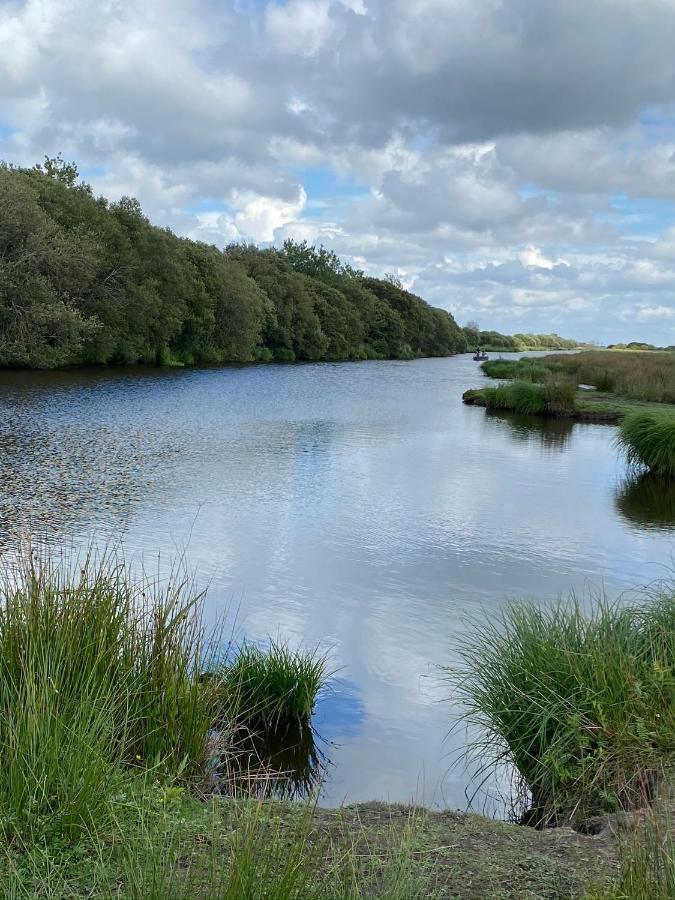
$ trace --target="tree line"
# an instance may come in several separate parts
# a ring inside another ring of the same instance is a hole
[[[433,307],[392,281],[371,278],[341,262],[332,251],[287,241],[282,249],[260,249],[252,245],[230,245],[224,250],[180,237],[147,221],[137,201],[126,197],[114,203],[93,195],[90,186],[78,182],[77,168],[57,157],[31,169],[0,165],[0,365],[44,368],[77,364],[182,364],[265,361],[374,359],[445,355],[466,349],[466,338],[449,312]]]
[[[224,250],[174,235],[170,230],[152,225],[132,197],[111,203],[94,195],[89,185],[78,181],[77,166],[56,157],[29,169],[0,163],[0,366],[48,368],[82,364],[149,364],[176,365],[261,361],[377,359],[443,356],[480,346],[493,346],[495,333],[460,328],[450,313],[433,307],[401,285],[394,277],[372,278],[342,262],[333,251],[287,240],[282,249],[262,249],[250,244],[232,244]],[[500,348],[521,349],[515,338],[498,335]],[[551,348],[566,346],[557,336]]]

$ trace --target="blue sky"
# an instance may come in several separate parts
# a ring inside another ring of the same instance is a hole
[[[123,194],[137,196],[151,219],[186,235],[222,246],[235,239],[277,245],[287,237],[324,244],[373,274],[395,273],[413,290],[465,321],[507,331],[553,331],[600,342],[637,339],[675,343],[675,4],[658,0],[459,0],[239,0],[152,0],[103,4],[87,0],[0,0],[0,158],[25,166],[58,152],[75,161],[95,190],[114,200]]]

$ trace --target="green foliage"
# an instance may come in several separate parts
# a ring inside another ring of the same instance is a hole
[[[479,731],[474,750],[483,767],[511,765],[519,779],[517,797],[535,823],[583,822],[592,814],[641,807],[653,797],[662,773],[671,765],[675,748],[675,591],[669,590],[631,604],[611,603],[602,598],[591,598],[587,615],[576,598],[546,610],[529,602],[508,607],[497,620],[479,624],[460,647],[463,669],[451,674],[466,708],[465,722]]]
[[[311,652],[293,651],[284,643],[273,642],[265,651],[252,644],[245,644],[240,648],[235,660],[227,665],[223,671],[216,674],[228,720],[250,725],[260,724],[264,727],[277,729],[297,725],[308,725],[319,692],[327,678],[326,657]]]
[[[620,423],[618,443],[625,451],[629,463],[646,467],[655,474],[675,479],[675,414],[661,411],[639,411],[625,416]]]
[[[546,414],[557,417],[563,417],[573,415],[576,408],[576,383],[568,378],[560,377],[551,377],[544,383],[544,390],[546,405]]]
[[[373,358],[406,358],[464,351],[467,341],[452,316],[390,282],[369,278],[344,263],[330,250],[286,241],[282,250],[262,250],[250,245],[233,245],[224,250],[179,238],[167,230],[152,226],[133,197],[114,203],[93,196],[89,186],[77,183],[77,167],[57,157],[29,170],[0,165],[0,366],[51,367],[79,364],[124,364],[137,362],[164,365],[281,360],[359,359],[372,353]]]
[[[617,883],[609,890],[591,891],[584,896],[584,900],[671,900],[675,895],[675,832],[673,828],[672,813],[658,805],[632,831],[627,837],[620,837],[620,873]]]

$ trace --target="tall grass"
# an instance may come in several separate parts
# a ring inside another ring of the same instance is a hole
[[[477,625],[474,633],[459,647],[464,666],[450,674],[466,709],[464,720],[480,733],[473,749],[485,769],[508,764],[516,772],[521,813],[536,824],[577,823],[594,814],[639,806],[652,794],[661,772],[672,763],[675,750],[675,591],[671,590],[632,604],[611,603],[603,598],[594,598],[587,615],[576,598],[547,609],[528,603],[509,606],[498,619]]]
[[[593,385],[598,391],[613,393],[628,399],[656,402],[675,403],[675,352],[639,353],[613,353],[605,351],[585,351],[572,354],[558,354],[535,358],[526,357],[519,360],[491,360],[484,363],[481,367],[485,374],[493,378],[545,383],[553,374],[568,379],[577,384]]]
[[[575,387],[567,380],[555,378],[544,384],[516,381],[506,383],[493,388],[484,388],[480,393],[482,403],[487,409],[494,410],[509,411],[524,415],[539,415],[559,417],[572,415],[575,409]]]
[[[627,836],[619,836],[620,856],[620,874],[615,886],[608,891],[592,892],[586,895],[585,900],[671,900],[675,895],[675,830],[671,815],[667,809],[657,809],[648,813],[644,820],[636,823]]]
[[[548,368],[553,367],[574,377],[578,383],[594,385],[599,391],[612,392],[629,399],[669,403],[675,403],[675,353],[669,352],[641,353],[596,351],[587,351],[579,353],[546,356],[541,363]]]
[[[174,577],[161,584],[145,578],[133,579],[128,569],[112,556],[89,557],[82,562],[53,562],[48,556],[30,552],[11,570],[0,574],[0,822],[6,835],[34,841],[35,835],[55,831],[73,836],[103,822],[120,779],[130,769],[149,771],[154,778],[204,780],[211,760],[214,728],[233,734],[235,721],[256,719],[264,725],[284,719],[308,722],[315,698],[325,676],[325,665],[317,655],[293,654],[281,645],[273,645],[269,654],[245,647],[234,665],[218,660],[218,634],[207,636],[201,618],[202,597],[192,590],[187,579]]]
[[[327,664],[326,657],[315,652],[295,651],[283,643],[272,641],[267,649],[263,650],[254,644],[246,643],[240,648],[234,661],[220,673],[220,690],[230,719],[252,725],[261,724],[266,728],[280,729],[292,726],[305,726],[309,724],[316,699],[327,678]]]
[[[509,411],[527,415],[543,415],[546,411],[546,398],[544,389],[542,385],[517,381],[491,388],[487,388],[482,391],[484,404],[487,409]]]
[[[482,371],[490,378],[499,379],[525,381],[543,383],[552,373],[560,368],[546,364],[546,358],[530,358],[526,357],[520,360],[509,360],[499,359],[486,361],[481,366]]]
[[[619,445],[624,449],[629,463],[645,466],[657,475],[675,478],[675,414],[645,411],[633,413],[625,416],[619,426]]]
[[[45,824],[70,831],[86,826],[98,813],[121,766],[150,766],[173,774],[192,771],[201,764],[212,719],[208,694],[201,689],[194,671],[203,651],[201,628],[195,610],[196,599],[185,593],[185,584],[170,584],[152,594],[148,583],[133,583],[125,569],[109,559],[86,560],[80,569],[72,565],[60,566],[33,552],[22,558],[17,568],[0,579],[0,742],[3,764],[0,768],[0,804],[6,828],[40,827]]]

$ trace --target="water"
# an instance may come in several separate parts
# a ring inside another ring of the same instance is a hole
[[[323,803],[383,799],[464,808],[469,775],[452,762],[465,738],[460,732],[447,736],[455,710],[438,668],[454,662],[453,645],[469,616],[495,613],[508,598],[529,597],[545,600],[593,585],[613,594],[664,575],[673,558],[675,497],[660,484],[630,480],[613,444],[612,427],[513,419],[462,405],[461,393],[485,380],[468,355],[451,359],[171,371],[145,370],[0,373],[0,550],[10,554],[26,531],[46,533],[55,544],[121,541],[128,556],[151,563],[160,552],[165,561],[185,549],[188,564],[208,586],[209,614],[236,609],[239,632],[257,640],[269,635],[328,650],[336,674],[335,689],[322,700],[315,719],[322,750],[329,758]]]

